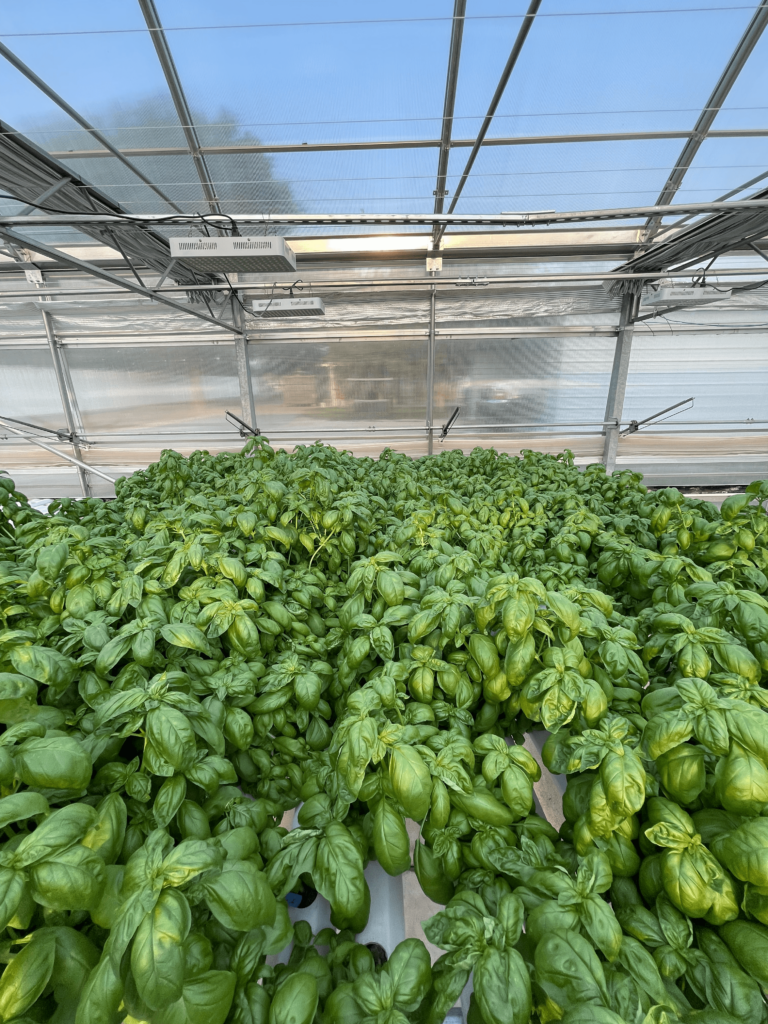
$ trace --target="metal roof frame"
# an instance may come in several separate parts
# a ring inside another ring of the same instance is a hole
[[[98,212],[112,218],[111,224],[94,222],[84,223],[80,230],[110,247],[124,250],[126,256],[159,271],[164,270],[171,260],[170,249],[167,239],[149,225],[138,226],[123,219],[127,214],[123,208],[101,190],[78,176],[22,134],[0,120],[0,187],[28,206],[23,211],[38,208],[72,212],[56,214],[71,218],[81,214],[93,216]],[[191,285],[212,280],[210,275],[202,274],[177,261],[170,274],[178,284]],[[54,214],[41,213],[35,215],[42,218],[41,224]]]
[[[236,334],[240,333],[238,328],[220,319],[189,306],[184,305],[170,298],[162,292],[156,292],[129,278],[122,278],[100,267],[77,258],[51,245],[20,235],[8,227],[0,226],[0,236],[12,244],[46,256],[60,263],[106,281],[108,283],[163,304],[177,311],[196,317],[224,330]]]
[[[451,201],[448,213],[453,214],[473,165],[489,129],[498,106],[500,102],[541,3],[541,0],[530,0],[529,8],[524,16],[508,58],[484,119],[469,155],[464,169]],[[442,228],[437,234],[438,242],[446,228]]]
[[[455,0],[447,70],[442,127],[435,194],[434,213],[439,214],[443,212],[444,199],[447,195],[446,180],[450,155],[454,111],[466,7],[466,0]],[[433,229],[433,247],[437,247],[439,240],[439,232],[436,225]]]
[[[729,213],[738,210],[766,210],[768,202],[761,192],[757,198],[727,202],[686,203],[668,205],[634,206],[578,211],[513,212],[493,214],[418,213],[414,214],[338,213],[325,214],[305,213],[202,214],[198,213],[165,215],[120,213],[98,214],[78,214],[12,215],[0,216],[0,225],[33,227],[62,225],[73,226],[107,224],[165,225],[200,225],[230,227],[234,224],[271,225],[433,225],[456,226],[477,225],[499,227],[523,226],[530,227],[569,223],[583,223],[644,218],[656,215],[661,217],[686,213],[696,214]]]
[[[92,125],[11,51],[7,46],[0,42],[0,54],[13,66],[19,71],[41,91],[102,145],[106,151],[102,155],[115,157],[174,210],[181,212],[180,208],[169,198],[120,150],[116,147],[97,129]]]
[[[155,5],[154,0],[138,0],[143,14],[163,72],[177,114],[208,205],[212,213],[221,213],[213,182],[206,163],[181,81],[164,31]]]
[[[691,134],[674,166],[666,183],[659,195],[657,205],[668,205],[675,195],[727,97],[768,23],[768,0],[761,0],[720,77],[713,91],[701,113]],[[660,221],[652,216],[646,224],[643,242],[652,241],[659,228]]]
[[[200,146],[200,154],[212,156],[246,154],[273,154],[416,149],[443,149],[443,136],[441,138],[425,139],[259,144],[234,144],[218,146]],[[654,131],[586,133],[536,136],[503,136],[483,139],[483,147],[573,144],[589,142],[644,141],[693,138],[695,130],[660,130]],[[139,147],[122,149],[123,154],[133,157],[185,156],[190,154],[186,147]],[[707,134],[707,138],[747,138],[768,136],[768,128],[739,129],[712,129]],[[53,151],[51,155],[58,159],[68,160],[105,158],[112,154],[99,150]],[[448,149],[470,148],[475,146],[476,138],[450,139]]]

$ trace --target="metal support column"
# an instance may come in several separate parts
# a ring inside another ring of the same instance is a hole
[[[65,361],[64,354],[55,336],[51,320],[51,314],[45,310],[41,310],[47,339],[50,351],[68,431],[73,437],[72,446],[75,457],[79,462],[83,462],[80,446],[74,438],[82,433],[82,427],[74,391]],[[76,466],[81,489],[84,497],[90,497],[92,493],[88,474],[81,464]]]
[[[608,474],[614,473],[619,437],[620,422],[622,417],[634,329],[633,317],[638,299],[636,295],[628,294],[622,297],[620,318],[605,414],[604,419],[607,425],[605,429],[605,439],[603,461]]]
[[[245,329],[245,320],[242,307],[234,297],[232,300],[233,322],[240,332],[235,339],[235,344],[241,408],[241,415],[244,421],[256,431],[257,423],[248,349],[248,341]]]
[[[426,423],[429,455],[433,455],[433,404],[435,361],[435,322],[436,300],[436,289],[433,283],[430,293],[430,311],[427,368]]]

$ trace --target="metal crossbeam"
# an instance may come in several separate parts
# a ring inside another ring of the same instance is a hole
[[[23,216],[37,211],[41,205],[51,198],[61,189],[70,183],[71,179],[68,175],[53,184],[42,193],[35,198],[34,202],[24,207],[19,213]]]
[[[676,163],[657,201],[657,205],[666,205],[673,199],[730,91],[768,23],[768,0],[762,0],[719,79]],[[644,232],[644,243],[652,240],[658,230],[660,222],[657,218],[650,218]]]
[[[678,216],[685,213],[699,214],[730,213],[737,211],[765,211],[768,207],[768,197],[727,202],[683,203],[667,205],[640,206],[574,211],[513,212],[494,214],[421,213],[417,214],[335,213],[262,213],[221,215],[193,213],[176,215],[144,214],[53,214],[21,216],[17,215],[0,216],[0,227],[25,226],[32,227],[64,225],[78,227],[82,225],[123,224],[175,226],[192,224],[231,228],[232,224],[267,225],[350,225],[365,224],[388,225],[469,225],[503,227],[517,226],[526,227],[644,218],[651,216]]]
[[[55,261],[85,272],[126,290],[166,305],[178,312],[193,316],[224,330],[240,335],[239,328],[169,298],[164,294],[155,292],[127,278],[120,277],[95,265],[79,259],[61,250],[42,242],[19,235],[11,229],[0,225],[0,236],[12,243],[46,256]]]
[[[446,81],[442,127],[435,194],[434,213],[439,214],[443,212],[445,198],[447,194],[446,183],[450,154],[454,111],[466,6],[466,0],[455,0]],[[436,225],[433,229],[433,247],[437,246],[439,239],[439,232]]]
[[[211,156],[246,154],[270,154],[411,149],[439,149],[442,145],[442,138],[426,139],[257,144],[253,143],[231,144],[219,146],[200,146],[201,154]],[[691,138],[694,134],[693,130],[661,130],[651,131],[587,133],[534,136],[496,136],[484,139],[482,147],[575,144],[587,142],[648,141]],[[131,157],[185,156],[190,153],[187,147],[142,147],[122,149],[125,155]],[[768,136],[768,129],[764,128],[711,129],[707,134],[707,138],[747,138]],[[112,155],[101,150],[52,151],[52,157],[68,160],[105,158]],[[450,149],[471,148],[477,143],[475,137],[450,140]]]
[[[6,46],[0,41],[0,54],[77,123],[83,128],[107,150],[123,164],[174,210],[181,212],[180,208],[175,204],[134,164],[97,129],[93,126],[72,107],[23,62]]]
[[[154,0],[138,0],[145,19],[175,107],[191,155],[207,202],[213,214],[221,212],[212,180],[200,144],[187,101],[172,54],[155,5]]]

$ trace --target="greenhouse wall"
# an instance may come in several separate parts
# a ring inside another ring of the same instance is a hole
[[[527,447],[553,452],[569,449],[580,466],[603,459],[606,401],[615,348],[620,303],[599,280],[564,284],[539,281],[537,277],[608,270],[604,262],[583,261],[452,262],[437,279],[410,263],[379,267],[374,285],[366,268],[345,266],[306,272],[306,284],[326,301],[326,316],[299,321],[244,318],[257,427],[282,448],[319,441],[375,457],[386,447],[418,457],[428,452],[427,408],[430,337],[434,345],[432,449],[487,447],[514,454]],[[49,274],[46,285],[64,297],[45,299],[30,286],[28,298],[15,282],[3,281],[0,296],[0,409],[4,415],[54,431],[67,428],[43,313],[47,316],[68,382],[83,461],[114,478],[146,465],[168,446],[183,452],[237,450],[244,441],[224,414],[243,415],[234,334],[153,302],[113,295],[89,281],[86,296],[65,294],[83,289],[82,278]],[[649,484],[714,487],[743,484],[768,474],[768,356],[768,287],[757,287],[707,306],[642,320],[635,326],[622,421],[642,420],[689,398],[694,400],[675,415],[620,438],[616,466],[642,472]],[[0,426],[0,460],[30,496],[46,497],[80,493],[76,467]],[[236,285],[245,303],[271,292],[263,276],[240,274]],[[71,455],[71,446],[56,436],[40,434],[54,448]],[[111,494],[112,484],[93,475],[93,494]],[[530,283],[500,285],[493,278],[531,276]],[[458,406],[459,415],[446,439],[439,430]],[[430,291],[435,288],[434,335],[430,330]],[[418,279],[408,290],[393,283],[403,278]],[[226,303],[221,321],[232,325],[232,311]]]

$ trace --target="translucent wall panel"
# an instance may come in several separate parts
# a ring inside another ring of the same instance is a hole
[[[461,407],[460,424],[550,423],[598,422],[603,418],[614,343],[611,338],[518,338],[496,339],[479,338],[450,341],[439,340],[436,349],[434,414],[435,422],[443,422],[457,405]]]
[[[460,287],[438,290],[436,296],[436,321],[438,328],[481,326],[548,326],[552,325],[617,326],[620,302],[597,283],[591,285],[555,286],[544,284],[504,288],[496,287]],[[423,287],[400,291],[392,290],[371,291],[361,288],[348,291],[324,289],[321,282],[313,286],[313,293],[325,299],[326,315],[301,322],[301,330],[310,333],[327,332],[335,328],[380,330],[391,326],[427,330],[429,318],[430,302],[427,282]],[[276,340],[290,327],[284,319],[249,321],[249,329],[262,337],[275,336]],[[500,268],[491,268],[498,275]]]
[[[671,336],[667,333],[654,337],[636,332],[633,343],[624,409],[624,419],[642,419],[688,397],[695,397],[694,409],[674,418],[666,426],[671,429],[683,427],[686,421],[717,420],[768,420],[768,328],[766,333],[742,334],[695,334]]]
[[[226,429],[225,414],[226,409],[239,410],[240,405],[234,346],[221,344],[208,346],[157,346],[68,348],[67,355],[86,433],[129,431],[151,435],[159,431],[201,431]]]
[[[0,409],[5,415],[58,430],[67,428],[50,351],[43,348],[11,348],[1,347],[0,352]]]
[[[360,430],[373,425],[423,426],[426,402],[427,344],[394,340],[385,344],[357,341],[305,344],[252,344],[249,350],[259,426],[265,431],[298,430],[318,431],[318,436],[331,437],[322,433],[324,429]]]

